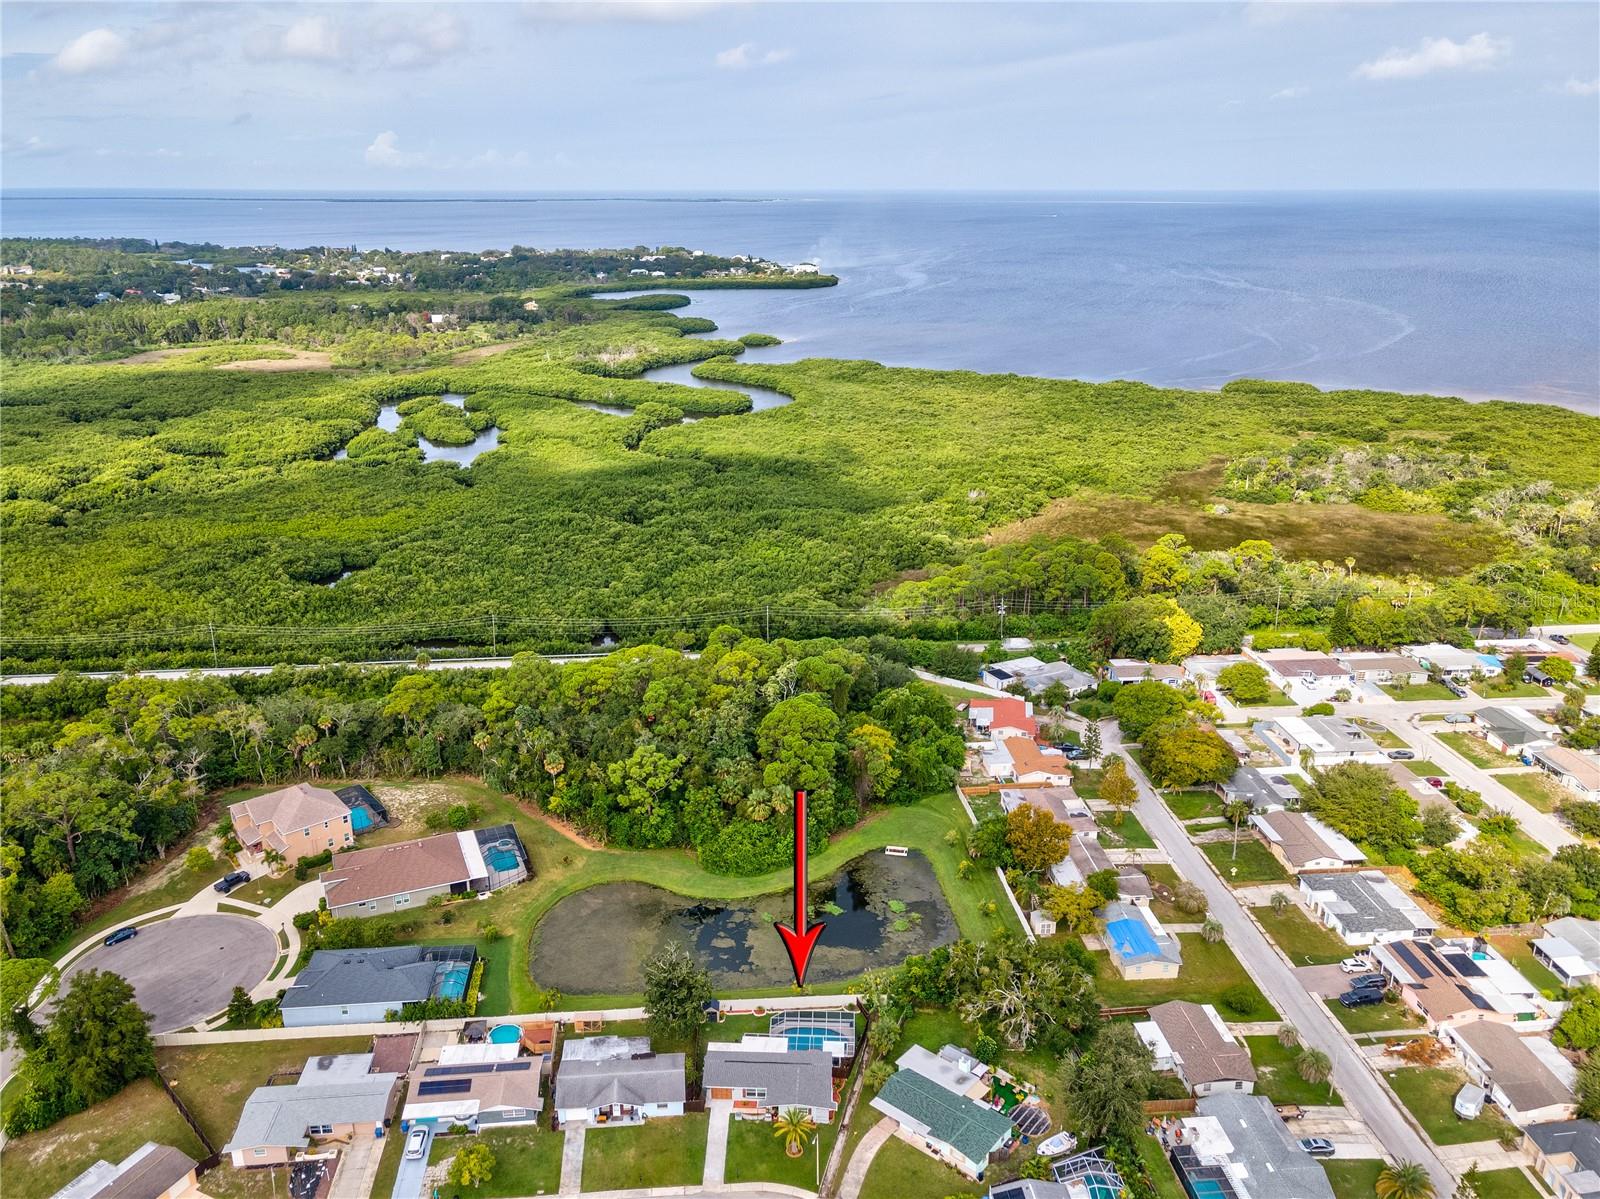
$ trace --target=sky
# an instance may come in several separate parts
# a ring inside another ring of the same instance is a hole
[[[0,167],[5,187],[391,191],[686,191],[706,193],[913,189],[1075,190],[1597,188],[1600,168],[1600,4],[1317,3],[1145,4],[600,2],[389,4],[7,2],[0,6]]]

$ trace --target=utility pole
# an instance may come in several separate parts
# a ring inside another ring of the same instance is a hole
[[[1004,599],[1000,599],[997,604],[997,611],[999,619],[999,637],[1003,643],[1005,636],[1004,628],[1006,612],[1006,605]]]
[[[220,666],[220,661],[215,631],[214,622],[208,620],[208,628],[213,656],[214,666]]]
[[[1282,587],[1281,582],[1277,588],[1275,605],[1274,624],[1275,630],[1278,626],[1281,609]]]
[[[770,603],[764,606],[764,633],[763,640],[770,641]]]
[[[492,656],[497,655],[497,614],[491,613]]]

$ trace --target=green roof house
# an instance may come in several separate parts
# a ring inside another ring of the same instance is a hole
[[[913,1069],[901,1068],[889,1079],[871,1105],[898,1123],[897,1136],[973,1179],[981,1180],[991,1155],[1005,1146],[1013,1136],[1012,1122],[1000,1112],[950,1090]]]

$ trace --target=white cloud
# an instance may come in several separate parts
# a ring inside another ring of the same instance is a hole
[[[1600,95],[1600,77],[1585,81],[1574,77],[1569,79],[1559,90],[1568,95],[1586,97]]]
[[[408,11],[403,19],[389,21],[379,25],[373,32],[373,41],[379,45],[388,64],[397,67],[429,65],[464,48],[467,42],[466,25],[455,13],[437,11],[419,18]]]
[[[526,0],[521,9],[522,18],[537,23],[578,24],[625,23],[666,23],[692,20],[725,4],[723,0],[569,0]]]
[[[364,152],[364,161],[370,166],[386,168],[408,168],[424,164],[425,156],[419,153],[402,151],[399,146],[398,134],[392,130],[379,133]]]
[[[465,166],[470,169],[487,170],[496,170],[525,167],[529,165],[529,156],[525,150],[518,150],[509,154],[494,148],[490,148],[466,160]]]
[[[792,56],[792,51],[788,49],[770,49],[763,52],[758,50],[755,44],[747,42],[719,52],[714,56],[717,67],[728,69],[747,69],[752,67],[772,65],[783,62]]]
[[[1393,48],[1377,59],[1359,65],[1353,73],[1359,77],[1375,80],[1409,79],[1422,77],[1440,70],[1484,69],[1510,53],[1510,42],[1480,31],[1460,43],[1448,38],[1424,38],[1417,50],[1409,51]]]
[[[324,61],[338,60],[343,54],[343,40],[337,27],[323,15],[304,17],[288,26],[264,26],[253,31],[247,40],[246,51],[254,57]]]
[[[1272,94],[1269,98],[1273,100],[1294,100],[1303,98],[1310,94],[1310,87],[1302,85],[1294,85],[1282,89]]]
[[[0,154],[7,158],[19,157],[34,158],[44,158],[57,156],[65,153],[65,147],[48,142],[34,134],[21,141],[5,140],[0,142]]]
[[[70,74],[82,74],[107,69],[123,61],[128,49],[127,38],[110,29],[102,27],[86,32],[65,46],[54,58],[53,65],[57,70]]]

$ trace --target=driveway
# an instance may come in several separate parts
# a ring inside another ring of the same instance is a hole
[[[1294,971],[1296,977],[1308,992],[1326,998],[1334,998],[1349,990],[1349,981],[1352,976],[1345,974],[1338,965],[1297,966]],[[1358,951],[1352,948],[1352,955]]]
[[[392,1192],[392,1199],[421,1199],[424,1193],[424,1185],[433,1135],[433,1127],[429,1124],[414,1125],[425,1129],[427,1136],[421,1157],[409,1160],[403,1157],[397,1173]],[[407,1133],[392,1131],[388,1134],[405,1137]]]
[[[100,945],[77,959],[63,973],[63,987],[80,971],[95,969],[119,974],[133,986],[139,1005],[152,1016],[151,1027],[154,1033],[182,1030],[225,1008],[236,985],[249,991],[269,974],[279,952],[275,933],[254,919],[224,914],[175,917],[139,927],[138,936],[115,946]]]
[[[1333,1081],[1353,1111],[1361,1118],[1392,1157],[1423,1163],[1440,1195],[1453,1193],[1456,1180],[1429,1143],[1408,1123],[1395,1098],[1377,1078],[1320,1000],[1310,995],[1295,974],[1193,844],[1164,802],[1159,798],[1132,753],[1128,753],[1129,771],[1140,793],[1134,811],[1143,826],[1166,851],[1181,876],[1197,884],[1207,896],[1210,914],[1224,926],[1225,940],[1283,1018],[1296,1026],[1304,1043],[1328,1054],[1333,1065]],[[1102,741],[1108,752],[1123,749],[1119,730],[1113,721],[1101,723]]]

